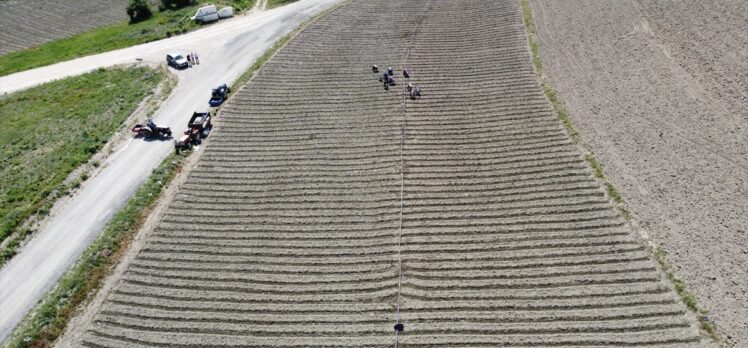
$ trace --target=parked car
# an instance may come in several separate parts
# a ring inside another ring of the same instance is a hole
[[[196,13],[191,19],[202,23],[206,23],[215,21],[220,19],[218,11],[215,5],[210,5],[199,8]]]
[[[173,67],[178,69],[187,68],[189,65],[187,60],[182,54],[178,53],[169,53],[166,57],[167,64]]]

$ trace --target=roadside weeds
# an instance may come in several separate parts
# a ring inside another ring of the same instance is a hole
[[[181,169],[187,155],[171,154],[154,170],[146,181],[111,220],[99,238],[87,248],[78,262],[62,278],[56,287],[48,293],[36,308],[31,311],[15,330],[4,346],[8,348],[39,347],[51,347],[53,343],[64,331],[68,322],[82,305],[86,304],[94,297],[106,276],[125,254],[135,234],[139,229],[160,197],[164,187],[168,186]]]
[[[635,224],[632,214],[628,209],[624,199],[609,179],[605,176],[603,167],[597,159],[590,146],[584,143],[579,132],[574,125],[570,115],[557,93],[544,74],[544,69],[536,38],[537,32],[535,26],[533,13],[528,0],[519,0],[522,12],[523,20],[527,34],[534,70],[538,77],[541,88],[548,99],[566,131],[573,141],[583,152],[585,159],[590,166],[596,179],[603,184],[608,195],[612,200],[615,207],[629,223]],[[695,297],[687,288],[686,284],[674,273],[673,266],[667,258],[667,251],[653,242],[648,240],[655,259],[665,274],[686,307],[695,314],[703,332],[717,344],[723,345],[723,341],[718,334],[716,324],[709,319],[707,315],[708,311],[698,304]]]
[[[21,135],[8,135],[13,142],[30,143],[24,153],[17,153],[11,158],[6,158],[6,165],[16,169],[3,175],[7,181],[2,190],[9,189],[14,193],[16,205],[8,204],[3,210],[16,217],[16,221],[4,221],[3,230],[0,234],[0,268],[9,261],[24,244],[27,239],[43,226],[57,208],[99,170],[102,163],[125,134],[130,137],[129,127],[134,118],[150,115],[171,92],[175,78],[164,66],[152,69],[149,65],[129,64],[107,69],[100,69],[90,74],[121,74],[138,69],[158,78],[154,86],[139,98],[128,102],[126,106],[112,106],[122,104],[123,100],[106,97],[104,102],[90,101],[97,93],[75,88],[80,82],[88,80],[88,74],[52,82],[32,89],[32,96],[39,94],[33,90],[49,91],[49,97],[39,104],[32,107],[20,107],[15,111],[23,117],[20,128]],[[29,179],[18,175],[19,171],[35,175],[37,179]],[[21,145],[11,143],[3,150],[12,152]],[[25,90],[9,95],[14,98],[25,98]],[[76,138],[69,139],[65,134],[76,129]],[[51,113],[55,115],[55,120],[45,123]],[[112,96],[130,94],[116,90]],[[44,141],[35,143],[32,139],[43,136]],[[59,126],[66,130],[59,133]],[[40,180],[42,173],[48,176]],[[58,117],[55,113],[61,113],[63,117]],[[78,92],[74,97],[67,95]],[[76,107],[70,107],[71,100]],[[126,84],[120,88],[130,88]]]
[[[188,174],[181,171],[185,164],[195,160],[201,151],[192,151],[169,155],[152,173],[147,180],[127,203],[113,218],[96,241],[88,247],[78,262],[63,277],[55,288],[49,292],[37,306],[30,311],[3,346],[5,348],[51,347],[66,331],[69,322],[92,302],[106,280],[123,258],[138,232],[149,227],[144,225],[150,214],[159,204],[160,197],[164,196],[164,192],[173,190],[172,186],[181,180],[174,180],[178,173],[183,178]],[[302,23],[288,34],[279,39],[244,73],[231,86],[232,90],[236,90],[252,79],[256,72],[284,46],[310,24],[319,18],[350,2],[344,1]]]

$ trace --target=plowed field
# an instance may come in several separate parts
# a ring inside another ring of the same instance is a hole
[[[0,2],[0,11],[3,15],[3,19],[0,23],[0,55],[35,46],[45,42],[74,35],[101,25],[110,24],[127,19],[125,10],[126,0],[67,0],[61,1],[39,0],[7,0]]]
[[[285,48],[226,106],[201,158],[161,222],[110,293],[81,342],[89,347],[210,347],[329,346],[380,347],[395,344],[409,347],[504,346],[580,346],[703,347],[696,325],[626,222],[617,214],[558,121],[539,88],[531,64],[517,1],[356,0],[314,23]],[[369,69],[370,64],[409,66],[412,82],[422,86],[425,94],[420,100],[404,99],[401,84],[385,91]],[[396,338],[393,326],[399,317],[406,329]]]
[[[748,1],[714,0],[662,1],[652,0],[623,1],[613,0],[530,0],[537,26],[539,49],[547,76],[560,95],[586,143],[594,150],[608,177],[626,199],[630,211],[655,242],[664,247],[699,304],[709,310],[709,318],[715,322],[723,338],[731,341],[733,347],[748,347],[748,192],[748,30]]]

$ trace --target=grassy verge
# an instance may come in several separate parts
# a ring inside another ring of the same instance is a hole
[[[250,80],[263,65],[274,56],[277,51],[290,41],[293,36],[297,33],[297,29],[279,39],[254,62],[247,71],[246,71],[232,84],[231,89],[233,91],[238,91],[240,87]]]
[[[232,84],[231,89],[233,91],[237,91],[256,74],[263,65],[273,57],[276,53],[309,25],[318,19],[343,6],[349,2],[345,1],[340,4],[318,14],[297,26],[294,30],[274,42],[272,46],[261,55],[250,68],[246,71]],[[268,7],[270,7],[270,3],[273,0],[269,0]]]
[[[619,192],[605,176],[603,167],[597,159],[594,153],[582,140],[580,133],[575,127],[568,111],[565,107],[557,92],[548,81],[544,74],[544,68],[539,51],[539,47],[535,37],[537,35],[532,12],[527,0],[520,0],[525,25],[528,36],[528,40],[531,52],[534,69],[540,80],[541,88],[553,107],[556,113],[573,142],[579,146],[584,150],[584,157],[592,169],[595,177],[603,183],[609,196],[615,203],[616,207],[624,217],[630,220],[631,215],[626,206],[625,201]]]
[[[537,34],[534,22],[534,18],[528,0],[520,0],[525,25],[528,36],[528,40],[531,52],[534,69],[540,80],[541,87],[568,133],[575,143],[583,149],[586,160],[591,167],[596,178],[603,183],[610,198],[616,203],[616,207],[627,220],[631,220],[632,216],[626,207],[624,199],[619,192],[605,176],[603,168],[588,145],[583,143],[580,133],[575,127],[567,110],[544,74],[544,69],[537,42],[535,38]],[[686,306],[698,315],[701,327],[714,341],[719,341],[715,324],[708,319],[706,311],[698,305],[694,296],[687,289],[685,283],[674,274],[671,263],[667,260],[667,252],[660,246],[655,251],[655,258],[665,273]]]
[[[268,0],[267,4],[267,8],[272,8],[280,6],[294,2],[299,0]]]
[[[115,215],[102,234],[85,252],[74,268],[66,274],[55,289],[49,293],[15,330],[11,338],[4,347],[10,348],[49,347],[64,331],[69,321],[79,308],[92,299],[102,284],[107,273],[119,262],[135,234],[147,217],[164,187],[166,187],[180,169],[186,155],[172,154],[162,162],[145,183],[128,202],[124,208]],[[292,32],[280,39],[270,48],[233,84],[232,88],[239,87],[245,83],[282,47],[310,23],[344,4],[343,3],[312,18],[299,26]]]
[[[719,341],[716,325],[707,317],[708,311],[700,306],[698,304],[694,295],[688,291],[684,282],[674,273],[672,265],[667,258],[667,251],[661,247],[657,247],[655,254],[655,258],[673,285],[678,294],[689,309],[698,314],[701,328],[715,341]]]
[[[36,47],[0,56],[0,76],[6,75],[67,60],[98,53],[114,50],[161,39],[184,33],[201,26],[189,18],[194,15],[197,8],[206,3],[233,6],[237,13],[252,6],[255,0],[223,0],[219,1],[199,0],[196,5],[170,10],[158,11],[154,9],[153,17],[142,22],[131,24],[126,21],[101,27],[70,37],[49,42]]]
[[[63,333],[68,322],[80,306],[90,300],[98,290],[110,269],[119,262],[137,231],[147,217],[164,188],[169,184],[181,167],[184,156],[172,154],[163,161],[151,174],[145,183],[126,204],[124,208],[115,215],[102,234],[92,245],[88,247],[76,265],[62,278],[57,287],[48,294],[37,307],[24,319],[5,346],[9,348],[42,347],[51,347],[53,342]]]
[[[23,91],[0,97],[0,112],[3,116],[3,125],[0,129],[0,149],[3,159],[0,163],[0,224],[0,241],[6,240],[30,215],[48,213],[56,199],[64,195],[88,177],[85,173],[77,180],[71,183],[64,183],[71,172],[87,161],[104,145],[147,95],[151,93],[164,77],[161,71],[140,67],[126,68],[102,69],[83,75],[52,82]],[[11,256],[6,247],[2,253],[2,261]],[[16,237],[10,244],[16,244],[23,240]]]

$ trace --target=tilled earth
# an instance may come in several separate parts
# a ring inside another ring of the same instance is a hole
[[[722,335],[736,347],[748,347],[748,30],[748,1],[560,1],[532,0],[541,52],[547,74],[563,99],[582,134],[606,168],[605,172],[625,197],[634,216],[655,242],[664,246],[682,277],[719,327]]]
[[[0,55],[36,46],[49,41],[74,35],[99,26],[110,24],[127,19],[125,8],[127,1],[123,0],[6,0],[0,2],[0,12],[4,18],[0,22]]]
[[[90,323],[80,345],[95,347],[210,347],[329,346],[380,347],[395,344],[407,347],[506,346],[600,347],[605,346],[704,347],[696,321],[685,309],[630,226],[616,213],[540,91],[531,66],[520,12],[516,0],[473,0],[364,0],[354,1],[312,24],[264,67],[260,74],[226,105],[204,153],[164,217]],[[402,83],[385,91],[369,65],[409,67],[412,82],[423,87],[424,96],[417,100],[404,99]],[[398,316],[405,329],[397,338],[393,329]]]

